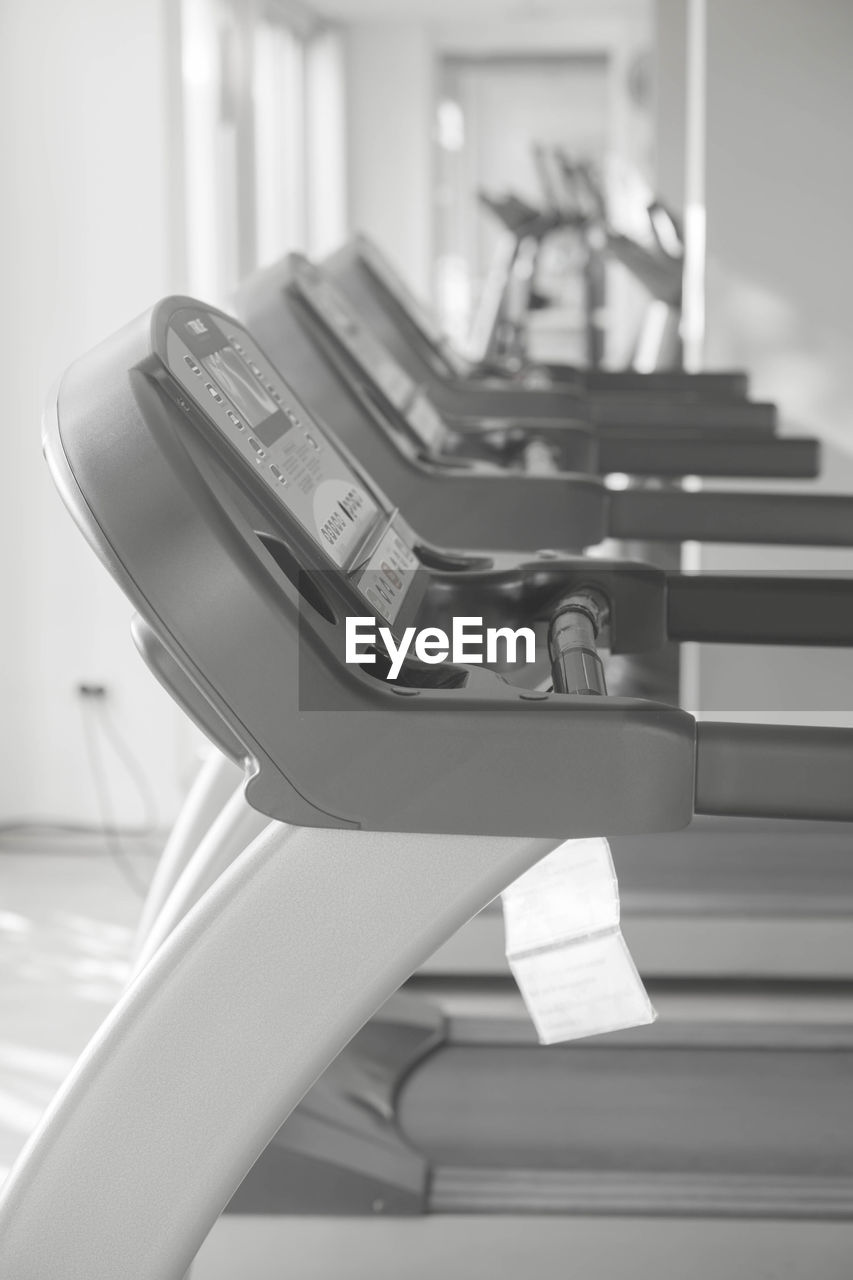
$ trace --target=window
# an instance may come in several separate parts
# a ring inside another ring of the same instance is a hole
[[[293,6],[256,0],[183,0],[181,25],[185,194],[188,288],[211,301],[225,301],[242,278],[293,249],[319,255],[334,246],[345,233],[345,177],[343,61],[338,32]]]

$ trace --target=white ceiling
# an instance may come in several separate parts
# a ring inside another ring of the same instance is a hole
[[[310,7],[319,13],[344,22],[379,21],[412,22],[434,21],[445,23],[451,21],[470,22],[519,21],[530,23],[538,21],[570,20],[574,18],[605,18],[620,14],[643,12],[649,7],[648,0],[309,0]]]

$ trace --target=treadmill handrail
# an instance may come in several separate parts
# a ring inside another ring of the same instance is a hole
[[[820,468],[820,442],[812,437],[778,437],[754,438],[747,435],[704,436],[697,434],[683,436],[626,432],[621,434],[602,435],[598,441],[599,469],[602,473],[619,472],[637,476],[678,477],[689,475],[741,478],[810,479],[818,476]]]
[[[715,643],[766,644],[833,647],[853,645],[853,575],[818,575],[797,577],[784,574],[737,573],[693,574],[672,572],[667,574],[667,633],[670,640]]]
[[[853,820],[853,729],[829,727],[704,721],[697,723],[695,813],[741,817],[782,816],[791,819]]]
[[[609,530],[611,537],[649,541],[689,541],[809,546],[853,546],[853,497],[843,494],[807,494],[625,489],[611,492]]]

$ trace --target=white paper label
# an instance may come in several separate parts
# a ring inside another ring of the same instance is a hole
[[[507,959],[541,1043],[553,1043],[650,1023],[656,1016],[621,932],[618,885],[608,842],[603,837],[566,841],[502,893]]]

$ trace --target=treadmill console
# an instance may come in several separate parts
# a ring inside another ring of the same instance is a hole
[[[448,433],[442,418],[425,393],[359,318],[345,296],[321,270],[300,256],[294,255],[292,282],[298,295],[315,317],[346,351],[361,373],[403,419],[418,441],[430,453],[440,452]]]
[[[352,586],[386,623],[395,624],[414,583],[419,560],[392,508],[373,490],[292,393],[243,327],[203,308],[182,308],[171,314],[166,331],[166,363],[171,372],[225,444],[233,462],[252,473],[322,554],[331,569],[343,570]]]
[[[245,766],[247,802],[272,818],[299,824],[372,830],[561,836],[683,826],[693,810],[694,722],[676,707],[531,689],[519,667],[535,679],[522,636],[538,625],[564,625],[566,593],[598,591],[610,604],[610,647],[652,649],[662,641],[665,577],[651,567],[547,554],[474,557],[425,544],[331,434],[295,394],[245,328],[225,314],[188,297],[166,299],[68,368],[46,422],[45,451],[62,494],[78,523],[137,611],[136,641],[158,678],[205,732]],[[520,638],[519,658],[488,653],[508,628]],[[439,629],[452,641],[452,652],[435,652]],[[640,769],[651,782],[647,789],[634,785]]]

